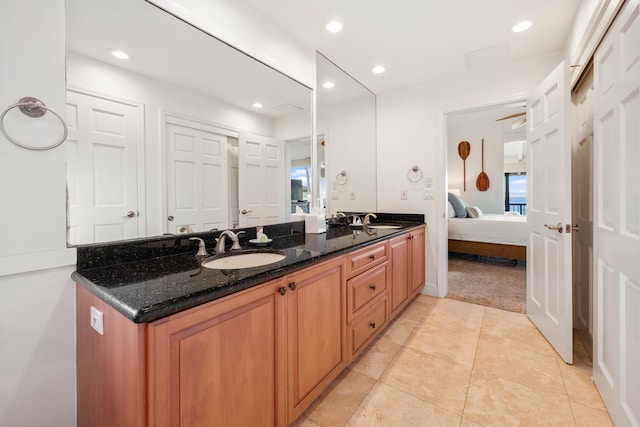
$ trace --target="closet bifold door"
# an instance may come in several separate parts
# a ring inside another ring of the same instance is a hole
[[[594,343],[593,374],[594,381],[615,425],[624,426],[640,426],[640,350],[640,255],[640,171],[638,167],[640,160],[640,0],[628,0],[619,13],[594,55],[594,192],[593,247],[594,309]]]

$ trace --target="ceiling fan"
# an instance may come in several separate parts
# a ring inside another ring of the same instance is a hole
[[[516,120],[511,124],[511,129],[516,129],[521,127],[525,125],[527,121],[526,115],[526,111],[522,112],[508,115],[498,119],[495,121],[499,121],[511,119],[518,117],[520,118]]]

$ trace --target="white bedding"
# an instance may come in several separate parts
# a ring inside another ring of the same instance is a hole
[[[527,246],[527,227],[526,216],[512,215],[488,214],[484,214],[479,218],[449,218],[448,227],[448,235],[449,239],[516,245],[523,246]]]

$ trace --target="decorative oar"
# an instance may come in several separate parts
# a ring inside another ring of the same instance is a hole
[[[463,161],[463,191],[466,191],[466,160],[468,157],[470,153],[470,143],[467,141],[463,141],[459,143],[458,148],[458,152]]]
[[[480,174],[478,176],[476,182],[476,188],[480,191],[487,191],[490,185],[490,183],[488,175],[484,172],[484,139],[482,139],[482,170]]]

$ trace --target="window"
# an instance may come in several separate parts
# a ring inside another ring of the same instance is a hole
[[[517,212],[523,215],[526,215],[527,207],[527,178],[526,173],[505,173],[505,211],[510,212]]]

